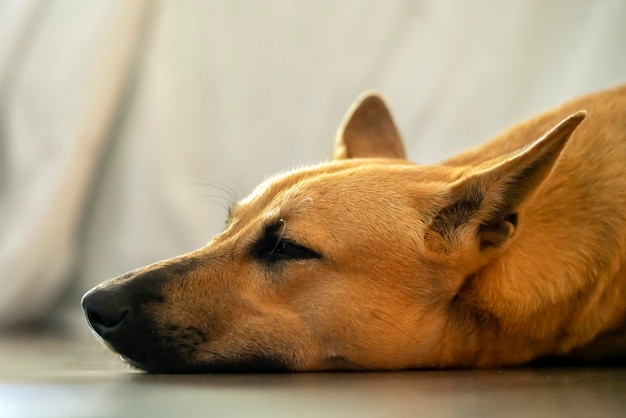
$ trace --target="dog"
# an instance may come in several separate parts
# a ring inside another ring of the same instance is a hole
[[[266,372],[340,370],[377,370],[461,368],[486,368],[521,365],[548,358],[594,364],[623,362],[626,353],[626,86],[580,98],[514,127],[483,146],[430,167],[406,161],[403,143],[384,100],[372,92],[358,98],[338,130],[332,161],[271,177],[230,209],[226,228],[204,247],[184,255],[145,267],[105,282],[86,293],[81,301],[88,323],[97,336],[133,366],[152,373]]]

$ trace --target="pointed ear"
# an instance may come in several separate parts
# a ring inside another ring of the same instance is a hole
[[[333,160],[352,158],[370,158],[374,157],[393,158],[406,158],[402,140],[387,106],[380,96],[371,92],[366,92],[359,97],[348,111],[337,133],[333,155]]]
[[[523,205],[538,189],[551,172],[572,133],[585,117],[585,112],[581,111],[566,118],[541,138],[530,145],[509,155],[482,164],[451,185],[446,199],[449,203],[435,214],[426,236],[428,245],[446,252],[464,245],[469,241],[477,242],[481,251],[491,248],[500,248],[516,233],[518,212]]]

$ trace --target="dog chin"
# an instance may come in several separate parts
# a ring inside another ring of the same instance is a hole
[[[134,360],[130,358],[120,354],[120,358],[126,363],[132,367],[150,374],[182,374],[241,373],[287,373],[295,371],[284,361],[275,357],[254,356],[246,359],[232,360],[222,360],[211,362],[188,363],[183,361],[178,361],[174,362],[170,359],[160,361],[156,359],[149,364]]]

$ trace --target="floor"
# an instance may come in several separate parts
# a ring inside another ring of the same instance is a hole
[[[96,343],[38,337],[0,338],[0,418],[27,417],[181,417],[416,417],[626,417],[626,369],[520,369],[477,371],[419,371],[384,373],[321,373],[301,374],[170,376],[148,375],[132,371],[114,356]]]

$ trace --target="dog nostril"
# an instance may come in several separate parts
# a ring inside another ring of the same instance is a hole
[[[104,329],[112,329],[120,325],[125,318],[128,312],[128,309],[124,309],[117,312],[110,312],[107,314],[105,314],[93,311],[87,311],[87,317],[89,321],[92,325],[100,327]]]
[[[119,329],[130,312],[129,308],[114,303],[109,299],[104,299],[96,297],[91,297],[83,299],[83,307],[88,321],[94,331],[104,338],[109,337],[113,333]]]

